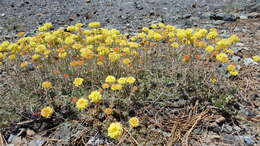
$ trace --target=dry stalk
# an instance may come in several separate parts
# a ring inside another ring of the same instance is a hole
[[[6,141],[3,135],[2,134],[1,132],[0,135],[0,145],[2,146],[6,145],[7,142]]]

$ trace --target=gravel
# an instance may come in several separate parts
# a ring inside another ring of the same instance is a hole
[[[233,10],[238,8],[245,9],[249,0],[225,0],[223,3],[223,0],[162,0],[126,0],[87,0],[32,0],[34,1],[26,0],[0,0],[0,34],[3,38],[0,41],[6,39],[13,39],[13,36],[18,32],[35,32],[37,27],[47,22],[51,22],[57,27],[63,27],[66,25],[74,24],[78,22],[87,23],[93,21],[100,21],[105,27],[114,28],[130,32],[147,25],[156,22],[163,22],[171,24],[175,24],[179,23],[179,19],[188,18],[195,16],[203,15],[203,13],[211,11],[217,11],[219,12]],[[234,16],[227,13],[225,19],[234,21]],[[202,17],[208,17],[207,15]]]

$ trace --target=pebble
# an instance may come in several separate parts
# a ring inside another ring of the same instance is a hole
[[[248,18],[255,18],[260,17],[260,13],[256,12],[253,12],[248,14]]]
[[[221,13],[217,13],[219,14],[212,14],[210,17],[210,19],[214,20],[218,20],[231,21],[236,21],[237,17],[231,14]]]
[[[224,125],[224,127],[223,131],[229,134],[231,134],[233,130],[232,126],[228,125]]]
[[[241,15],[239,18],[243,20],[249,19],[248,18],[248,16],[246,15]]]
[[[40,146],[44,145],[45,141],[40,139],[38,139],[30,141],[31,142],[27,145],[30,146]]]
[[[243,138],[246,145],[247,143],[247,146],[252,146],[256,143],[254,141],[251,137],[247,136],[244,136]]]
[[[246,58],[244,60],[244,64],[247,66],[249,66],[252,65],[250,66],[254,65],[258,65],[257,61],[256,63],[252,58]]]
[[[241,128],[239,126],[235,126],[233,127],[235,131],[241,131]]]
[[[188,14],[183,15],[183,18],[190,18],[192,15],[188,13]]]
[[[200,18],[203,19],[209,19],[211,15],[211,13],[209,12],[205,12],[201,14]]]

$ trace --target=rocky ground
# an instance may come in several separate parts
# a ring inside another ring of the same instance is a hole
[[[203,27],[208,28],[215,27],[220,30],[222,35],[227,35],[231,33],[235,33],[242,37],[242,42],[237,46],[237,50],[242,52],[244,59],[253,54],[260,55],[260,0],[137,0],[71,0],[35,0],[31,1],[27,0],[0,0],[0,42],[4,40],[15,40],[17,32],[26,32],[26,35],[31,35],[35,32],[37,27],[47,22],[52,22],[57,27],[62,27],[79,22],[86,23],[93,21],[101,21],[104,27],[112,28],[116,28],[126,32],[133,32],[144,26],[147,26],[152,23],[161,22],[172,24],[182,27]],[[216,121],[213,123],[213,127],[208,131],[203,133],[205,138],[203,141],[204,145],[259,145],[260,137],[259,121],[260,109],[259,94],[260,90],[259,86],[251,89],[245,95],[245,100],[239,103],[239,111],[238,118],[243,120],[234,122],[223,116],[216,117]],[[43,144],[46,140],[32,140],[28,142],[19,135],[19,133],[15,133],[6,138],[8,143],[15,145],[20,142],[29,143],[34,146]],[[71,127],[62,126],[64,127],[57,130],[55,140],[60,138],[60,143],[70,136],[73,132]],[[2,97],[7,84],[6,79],[8,76],[4,71],[0,71],[0,88]],[[24,128],[22,134],[34,135],[34,132]],[[89,145],[93,141],[97,141],[99,138],[89,139]],[[254,80],[259,81],[259,73]],[[76,127],[83,131],[82,127],[78,126]],[[259,66],[255,72],[259,72]],[[199,133],[202,131],[196,130],[194,131]],[[2,139],[0,134],[0,145]]]
[[[132,31],[152,23],[159,22],[188,26],[199,25],[199,20],[202,18],[229,21],[234,21],[241,16],[242,18],[246,17],[245,12],[259,10],[259,3],[255,4],[254,0],[159,0],[161,1],[155,0],[101,0],[97,1],[93,0],[58,0],[54,1],[48,0],[36,0],[32,1],[26,0],[0,0],[0,40],[8,39],[12,39],[17,32],[30,32],[29,35],[35,31],[38,26],[47,22],[52,22],[57,27],[61,27],[79,22],[87,23],[93,21],[100,21],[105,27],[112,28],[116,28],[122,30]],[[219,21],[215,23],[223,23]]]

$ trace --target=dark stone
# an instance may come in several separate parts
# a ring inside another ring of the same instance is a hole
[[[183,17],[184,19],[189,18],[192,16],[189,12],[188,14],[183,15]]]
[[[30,71],[34,71],[35,70],[35,66],[34,68],[33,64],[29,64],[27,68],[29,72]]]
[[[213,20],[217,20],[232,21],[236,21],[237,19],[237,17],[231,14],[219,13],[218,14],[214,14],[210,15],[210,19]]]

